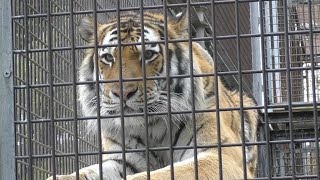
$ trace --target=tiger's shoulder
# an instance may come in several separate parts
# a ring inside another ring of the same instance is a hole
[[[237,143],[241,142],[241,137],[243,132],[245,138],[245,142],[256,142],[256,137],[258,121],[258,111],[252,107],[257,106],[253,98],[249,97],[245,92],[242,92],[242,98],[240,98],[240,92],[236,90],[231,90],[227,88],[218,75],[217,79],[215,79],[214,75],[214,62],[209,52],[202,47],[197,43],[195,41],[192,45],[193,57],[195,64],[200,70],[201,74],[205,74],[202,78],[204,88],[203,89],[206,101],[207,108],[215,111],[217,107],[217,97],[219,104],[218,109],[225,109],[220,112],[220,119],[222,126],[222,130],[226,129],[226,131],[221,134],[226,137],[225,138],[231,140],[227,143]],[[256,146],[246,146],[246,159],[249,170],[253,173],[255,172],[257,156],[257,151]],[[242,133],[241,127],[241,123],[242,119],[244,122],[244,130]],[[241,113],[240,107],[245,108]],[[229,108],[230,109],[236,109],[234,110],[225,110]],[[218,90],[216,92],[216,85]],[[228,131],[230,128],[232,132]]]

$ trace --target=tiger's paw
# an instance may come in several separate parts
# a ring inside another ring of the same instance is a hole
[[[82,169],[81,171],[80,169],[79,176],[79,180],[99,180],[99,175],[94,171],[90,169]],[[58,180],[76,180],[76,173],[72,173],[74,174],[66,175],[57,175],[56,178]],[[52,175],[51,177],[47,178],[47,180],[53,180],[53,179]]]

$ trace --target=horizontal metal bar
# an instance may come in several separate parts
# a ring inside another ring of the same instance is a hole
[[[43,147],[47,148],[47,150],[51,150],[53,149],[49,146],[33,139],[32,138],[32,142],[42,147]],[[18,137],[24,138],[26,141],[28,138],[27,136],[20,133],[18,133],[16,134],[20,136]],[[56,151],[58,154],[60,154],[58,153],[64,154],[65,152],[57,150]],[[79,162],[87,165],[89,164],[85,163],[85,161],[79,160]],[[75,158],[69,157],[73,159]]]
[[[291,107],[313,107],[313,103],[311,102],[307,103],[303,102],[293,102]],[[273,104],[271,105],[267,105],[268,109],[279,108],[286,108],[289,106],[286,104]],[[243,110],[247,110],[262,109],[264,108],[264,106],[258,105],[256,106],[249,106],[243,107]],[[195,110],[195,113],[201,113],[216,112],[216,111],[215,107],[214,109],[205,109]],[[226,108],[220,108],[220,111],[231,111],[240,110],[240,107],[230,107]],[[145,114],[143,113],[132,113],[130,114],[124,114],[124,117],[133,117],[142,116]],[[169,113],[165,111],[162,112],[148,112],[148,115],[152,116],[153,115],[166,115]],[[78,117],[77,120],[92,120],[96,119],[96,116],[88,116],[84,117]],[[179,114],[192,113],[192,111],[190,110],[186,110],[182,111],[173,111],[170,113],[175,114]],[[38,120],[34,120],[30,122],[34,123],[51,122],[48,120],[50,119],[40,119]],[[65,121],[70,121],[74,118],[71,117],[69,118],[56,118],[57,123],[58,122]],[[119,115],[111,115],[105,116],[101,115],[101,118],[117,118],[121,116]],[[27,122],[25,121],[15,121],[16,124],[27,124]],[[316,104],[320,106],[320,102]],[[280,112],[284,112],[286,111],[282,111]],[[271,114],[273,113],[268,113]]]
[[[194,7],[203,6],[210,6],[212,2],[194,2],[189,4]],[[96,13],[114,13],[118,10],[116,8],[112,8],[110,9],[102,9],[96,10]],[[162,9],[163,9],[163,5],[154,5],[150,6],[142,6],[143,10]],[[185,8],[187,7],[187,3],[181,3],[177,4],[167,4],[167,7],[170,8],[182,7]],[[119,8],[120,11],[136,11],[141,9],[141,7],[137,6],[139,7],[131,7]],[[214,1],[214,4],[218,5],[221,4],[232,4],[236,2],[233,0],[225,0],[223,1]],[[86,10],[84,11],[74,11],[73,13],[74,15],[87,14],[93,14],[93,10]],[[59,12],[57,13],[50,13],[51,16],[68,16],[72,14],[69,12]],[[31,14],[26,16],[29,18],[42,17],[47,17],[47,14]],[[237,2],[242,3],[258,2],[255,0],[240,0]],[[25,15],[18,15],[10,17],[13,19],[23,19]],[[264,0],[262,1],[268,2],[274,0]]]
[[[244,144],[247,146],[265,145],[268,143],[264,141],[259,141],[257,142],[245,142]],[[271,144],[288,144],[292,141],[288,140],[272,140],[268,142]],[[242,146],[242,143],[229,143],[225,144],[221,143],[221,147],[238,147]],[[313,138],[309,139],[294,139],[295,144],[296,143],[314,142],[317,141]],[[138,149],[125,149],[125,153],[141,152],[145,152],[147,150],[144,148],[140,148]],[[179,150],[192,149],[194,148],[193,144],[192,146],[175,146],[171,147],[175,150]],[[150,146],[149,151],[168,151],[170,147],[159,147],[151,148]],[[209,145],[197,145],[196,148],[218,148],[218,144],[211,144]],[[100,153],[97,151],[93,152],[79,152],[79,155],[82,156],[94,155],[98,155]],[[102,154],[113,154],[122,153],[122,150],[114,150],[110,151],[102,151]],[[60,154],[56,154],[56,157],[66,157],[75,156],[75,153],[64,153]],[[42,154],[40,155],[32,155],[33,158],[51,158],[51,154]],[[17,156],[14,158],[19,159],[28,159],[29,156]]]
[[[310,67],[290,67],[290,72],[300,71],[307,70],[311,70],[312,68]],[[261,70],[242,70],[241,73],[244,74],[256,74],[264,72]],[[237,75],[239,71],[230,71],[226,72],[217,72],[218,76],[227,75]],[[266,72],[270,73],[279,72],[284,72],[288,69],[284,68],[279,68],[277,69],[268,69],[264,71]],[[122,78],[123,82],[138,81],[143,81],[143,80],[142,76],[141,78]],[[63,83],[53,83],[54,88],[55,87],[62,86],[70,86],[74,84],[71,82],[65,82]],[[34,84],[29,86],[31,87],[29,88],[39,88],[48,87],[51,85],[49,84]],[[213,73],[204,73],[202,74],[194,74],[194,77],[204,77],[215,76],[215,74]],[[163,76],[153,76],[151,77],[146,77],[146,80],[157,80],[164,79],[167,77]],[[190,75],[186,74],[187,75],[173,75],[169,77],[173,79],[176,78],[190,78]],[[76,81],[76,85],[94,84],[97,82],[95,81],[90,81],[82,82],[78,81],[77,83]],[[117,80],[99,80],[99,83],[103,84],[104,83],[114,83],[119,81]],[[25,89],[27,85],[16,85],[15,84],[14,89]],[[315,69],[316,70],[320,69],[320,66],[318,66],[313,68]]]
[[[33,169],[41,171],[47,173],[51,173],[47,170],[42,168],[37,167],[36,165],[32,165],[32,167]],[[26,166],[29,166],[29,163],[25,162],[26,161],[17,160],[17,164],[22,164]]]
[[[288,35],[304,35],[302,34],[308,35],[309,31],[307,30],[298,30],[296,31],[290,31],[289,30]],[[238,37],[235,35],[225,35],[221,36],[217,36],[216,39],[218,40],[222,40],[235,39]],[[257,38],[261,37],[261,34],[239,34],[240,38]],[[202,41],[212,41],[212,37],[195,37],[191,39],[193,42]],[[270,33],[264,33],[264,36],[268,37],[271,36],[283,36],[286,34],[283,32],[274,32]],[[168,43],[186,42],[190,41],[188,39],[184,38],[183,39],[179,38],[180,39],[168,39]],[[53,46],[52,51],[71,50],[71,47],[54,47]],[[96,46],[88,45],[85,45],[81,46],[76,46],[73,48],[78,49],[86,49],[93,48]],[[132,42],[130,43],[122,43],[121,46],[127,46],[140,45],[143,43],[139,42]],[[48,50],[47,48],[43,48],[41,49],[29,49],[30,53],[33,52],[47,52]],[[160,40],[156,41],[150,41],[144,43],[146,44],[156,44],[165,43],[165,41],[163,40]],[[98,48],[112,47],[116,47],[119,45],[115,44],[109,44],[105,45],[98,45],[97,44]],[[13,53],[24,53],[25,51],[26,50],[20,49],[15,49],[14,48]],[[319,33],[320,33],[320,29],[318,30],[314,30],[314,34]]]
[[[315,175],[298,175],[294,176],[300,179],[306,179],[313,178],[317,178],[317,176]],[[282,180],[284,179],[288,179],[292,180],[293,176],[272,176],[271,174],[271,178],[274,179],[278,179]],[[248,180],[267,180],[270,178],[266,177],[258,177],[254,178],[248,178]]]

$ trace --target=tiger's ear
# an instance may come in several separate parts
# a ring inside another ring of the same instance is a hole
[[[88,16],[87,16],[85,17],[84,17],[80,20],[79,25],[79,31],[80,35],[82,38],[84,40],[88,42],[93,38],[94,28],[94,23],[93,18],[92,18]]]
[[[189,16],[187,11],[182,12],[177,14],[172,22],[173,28],[178,32],[185,33],[188,29],[188,22],[189,24],[188,19],[189,19],[188,16]]]

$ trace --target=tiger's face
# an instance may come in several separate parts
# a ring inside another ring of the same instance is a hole
[[[109,111],[119,113],[121,105],[125,111],[136,111],[141,112],[144,107],[144,93],[147,93],[147,104],[151,105],[159,100],[159,90],[160,92],[159,84],[154,80],[146,80],[146,90],[144,90],[144,83],[141,79],[144,77],[143,60],[145,64],[145,71],[146,77],[154,77],[162,73],[164,64],[164,57],[162,48],[162,44],[146,44],[144,51],[141,45],[122,46],[120,51],[118,47],[107,47],[99,49],[98,53],[100,80],[113,80],[137,78],[141,80],[133,81],[127,81],[123,82],[123,89],[121,93],[121,87],[120,82],[105,83],[100,85],[102,96],[101,101],[102,107]],[[120,37],[121,35],[121,43],[129,43],[142,42],[141,28],[140,24],[136,23],[134,19],[129,18],[121,21]],[[106,27],[106,34],[101,40],[101,45],[117,44],[119,40],[118,37],[118,30],[111,26]],[[144,27],[144,41],[160,41],[160,32],[155,29]],[[121,94],[122,94],[123,103],[121,103]],[[120,69],[122,70],[120,75]]]
[[[98,71],[99,79],[103,81],[113,81],[100,84],[99,88],[100,94],[101,115],[116,114],[120,114],[122,107],[125,113],[130,113],[143,112],[146,103],[148,112],[168,112],[168,93],[170,93],[170,99],[171,109],[178,111],[190,109],[191,98],[190,79],[186,78],[171,78],[169,82],[166,80],[166,72],[169,68],[169,75],[184,75],[190,73],[189,67],[190,65],[188,47],[187,43],[168,43],[168,53],[165,53],[166,49],[164,43],[158,43],[164,39],[165,34],[171,39],[184,38],[187,24],[185,16],[172,20],[168,21],[168,30],[166,34],[164,31],[164,20],[162,15],[146,13],[144,15],[144,29],[142,33],[141,27],[140,16],[133,13],[129,13],[120,17],[120,29],[118,29],[117,19],[113,20],[106,24],[97,24],[97,34],[98,44],[103,46],[95,53],[94,49],[89,49],[80,69],[80,81],[96,80],[96,71]],[[80,99],[85,115],[95,115],[97,101],[95,85],[84,85],[80,87]],[[91,18],[86,17],[80,23],[80,34],[89,44],[94,45],[94,24]],[[197,84],[199,81],[195,80],[196,93],[201,91],[202,86]],[[141,42],[156,42],[156,43],[146,43],[143,50]],[[96,59],[98,60],[98,68],[95,64]],[[135,45],[123,45],[123,44],[133,43]],[[142,81],[144,76],[147,81]],[[121,86],[120,80],[122,80],[122,89]],[[179,116],[174,119],[181,119]],[[171,88],[167,88],[169,83]],[[197,95],[196,99],[201,96]]]

